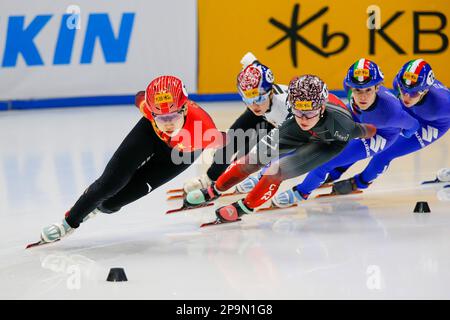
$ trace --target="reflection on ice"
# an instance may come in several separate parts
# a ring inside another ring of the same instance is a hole
[[[437,168],[449,166],[450,142],[448,135],[425,150],[391,163],[389,171],[364,193],[340,198],[311,199],[294,208],[245,216],[242,222],[199,230],[199,225],[214,218],[214,208],[206,208],[169,216],[163,214],[171,205],[163,201],[167,189],[180,187],[185,179],[198,175],[204,168],[200,165],[193,166],[173,181],[115,214],[101,216],[88,222],[66,239],[57,243],[25,251],[24,245],[37,238],[42,226],[59,220],[83,191],[102,171],[112,152],[138,119],[134,108],[126,107],[52,110],[8,113],[8,117],[0,117],[0,134],[11,138],[0,140],[0,222],[2,228],[0,246],[0,298],[79,299],[245,299],[372,298],[376,299],[397,298],[450,298],[450,238],[450,188],[443,185],[421,187],[420,182],[433,176]],[[224,129],[230,117],[220,116],[225,112],[239,114],[243,109],[232,104],[217,104],[210,109],[213,116]],[[124,267],[129,281],[125,283],[106,283],[108,272],[111,267]],[[413,211],[416,201],[428,201],[431,213],[416,215]],[[354,168],[350,175],[365,167],[363,162]],[[232,199],[223,198],[216,205],[228,204]],[[97,124],[93,134],[92,123]]]

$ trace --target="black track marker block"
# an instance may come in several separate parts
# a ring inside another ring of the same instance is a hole
[[[107,280],[108,281],[113,282],[117,282],[128,281],[124,270],[123,268],[111,268],[108,275]]]
[[[422,202],[417,202],[415,207],[414,210],[415,213],[427,213],[431,212],[430,208],[427,202],[421,201]]]

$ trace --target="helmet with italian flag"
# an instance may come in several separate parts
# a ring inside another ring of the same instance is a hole
[[[344,81],[345,86],[352,88],[364,89],[373,86],[378,85],[383,82],[384,76],[381,70],[377,64],[365,58],[361,58],[351,65],[348,70],[347,75]]]
[[[146,107],[149,108],[151,113],[155,115],[162,115],[180,111],[186,103],[188,96],[187,92],[183,83],[180,79],[174,76],[169,76],[161,76],[156,78],[150,82],[146,89],[145,94]]]
[[[428,89],[434,84],[435,78],[433,71],[431,67],[425,60],[421,59],[416,59],[410,61],[403,65],[403,66],[396,76],[396,81],[402,91],[409,94],[415,93],[420,91],[424,91]]]

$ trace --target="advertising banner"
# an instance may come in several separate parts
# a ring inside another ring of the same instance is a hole
[[[391,1],[353,0],[348,1],[312,0],[303,1],[281,0],[277,1],[263,0],[236,0],[220,1],[198,0],[199,46],[199,93],[236,92],[236,76],[240,69],[240,59],[248,51],[253,52],[258,59],[273,70],[276,82],[286,85],[293,76],[308,73],[316,74],[324,79],[332,90],[342,90],[342,82],[347,70],[357,59],[365,57],[378,63],[385,75],[385,86],[392,87],[393,78],[402,65],[410,59],[423,58],[431,64],[438,79],[448,84],[450,80],[448,65],[450,58],[448,47],[450,7],[446,1],[432,0],[403,0]]]

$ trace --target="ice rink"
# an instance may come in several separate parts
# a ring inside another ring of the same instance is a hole
[[[107,161],[128,132],[140,118],[138,110],[130,105],[113,107],[56,109],[0,112],[0,222],[1,230],[0,253],[0,299],[392,299],[450,299],[450,188],[444,189],[444,184],[422,188],[420,181],[434,179],[437,169],[450,165],[450,134],[421,152],[395,160],[389,170],[362,194],[328,199],[311,199],[294,208],[245,216],[242,222],[200,229],[199,225],[215,218],[212,207],[165,216],[165,211],[180,204],[165,201],[167,189],[181,186],[185,179],[201,173],[205,165],[194,165],[173,181],[113,215],[102,215],[84,224],[66,240],[46,246],[25,250],[25,244],[38,240],[41,228],[50,223],[59,221],[87,186],[100,175]],[[200,104],[210,113],[221,129],[225,129],[244,108],[241,103]],[[129,281],[121,283],[105,282],[111,267],[124,267]],[[428,201],[432,213],[412,213],[417,201]],[[355,173],[365,165],[365,160],[350,170],[349,174]],[[216,205],[228,203],[233,199],[223,198]],[[293,180],[282,185],[281,190],[291,185]]]

